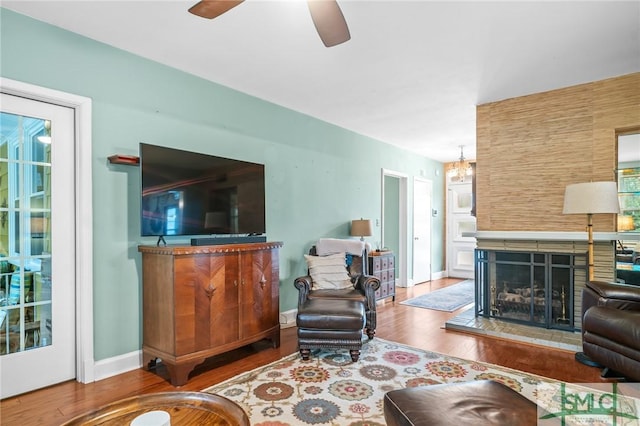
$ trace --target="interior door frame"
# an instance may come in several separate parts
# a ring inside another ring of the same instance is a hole
[[[426,184],[428,187],[428,204],[427,214],[429,225],[429,240],[428,244],[429,250],[429,273],[428,282],[433,281],[433,204],[433,181],[421,176],[413,176],[413,193],[412,197],[413,207],[413,211],[412,209],[414,226],[412,243],[414,243],[415,234],[416,212],[416,182],[420,182]],[[414,285],[426,281],[420,280],[416,280],[415,273],[415,269],[413,269],[412,280]],[[415,258],[415,250],[413,250],[413,255]],[[415,260],[412,259],[412,267]]]
[[[399,276],[397,277],[398,286],[404,287],[409,286],[408,279],[409,274],[408,267],[409,240],[408,239],[408,175],[403,173],[382,168],[381,173],[381,246],[384,247],[384,231],[385,221],[384,217],[385,195],[385,176],[399,178],[399,251],[396,255],[396,263],[398,267]]]
[[[0,91],[7,94],[71,108],[74,110],[75,130],[74,146],[75,154],[72,160],[75,171],[74,185],[75,189],[75,260],[75,297],[76,351],[76,380],[82,383],[89,383],[95,381],[94,371],[93,300],[93,228],[92,205],[92,137],[92,100],[86,97],[75,95],[6,78],[0,76]]]
[[[460,222],[460,218],[467,222],[472,222],[476,223],[476,218],[471,213],[473,206],[473,199],[471,202],[469,209],[459,209],[455,198],[458,193],[457,189],[461,187],[468,186],[469,192],[473,197],[472,182],[447,182],[446,219],[446,271],[448,277],[474,279],[474,268],[473,264],[469,265],[470,269],[458,266],[457,258],[457,254],[464,251],[470,252],[472,259],[476,243],[476,237],[465,237],[457,232],[457,226]]]

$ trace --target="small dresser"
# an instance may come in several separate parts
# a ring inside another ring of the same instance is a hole
[[[395,258],[393,252],[389,251],[376,252],[378,251],[369,253],[368,262],[368,273],[376,277],[380,280],[380,288],[375,292],[376,300],[384,299],[390,297],[395,301]]]

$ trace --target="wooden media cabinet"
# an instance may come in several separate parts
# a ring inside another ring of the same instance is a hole
[[[279,301],[279,249],[283,244],[279,242],[254,243],[202,246],[139,246],[138,250],[142,253],[143,295],[143,365],[147,368],[153,366],[158,358],[166,365],[172,384],[178,386],[185,384],[191,371],[208,358],[266,338],[272,340],[274,348],[280,346]]]

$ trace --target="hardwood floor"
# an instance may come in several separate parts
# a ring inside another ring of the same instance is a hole
[[[154,372],[139,369],[86,385],[72,381],[0,401],[0,425],[57,425],[78,415],[113,401],[139,394],[177,390],[198,391],[248,370],[277,360],[296,351],[296,328],[282,329],[280,348],[273,349],[268,342],[260,342],[211,359],[194,370],[188,383],[180,388],[175,388],[169,383],[166,370],[160,364]],[[504,366],[564,381],[588,383],[600,381],[600,370],[577,363],[572,352],[463,333],[444,329],[444,322],[458,312],[450,313],[401,305],[400,301],[461,281],[457,279],[443,279],[421,284],[411,288],[399,288],[395,303],[388,299],[378,305],[377,337],[440,353]]]

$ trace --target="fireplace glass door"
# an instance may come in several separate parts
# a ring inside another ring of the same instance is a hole
[[[576,254],[500,251],[477,249],[476,254],[476,315],[518,322],[541,327],[574,330],[574,315],[575,285],[576,280],[586,280],[586,254]]]

